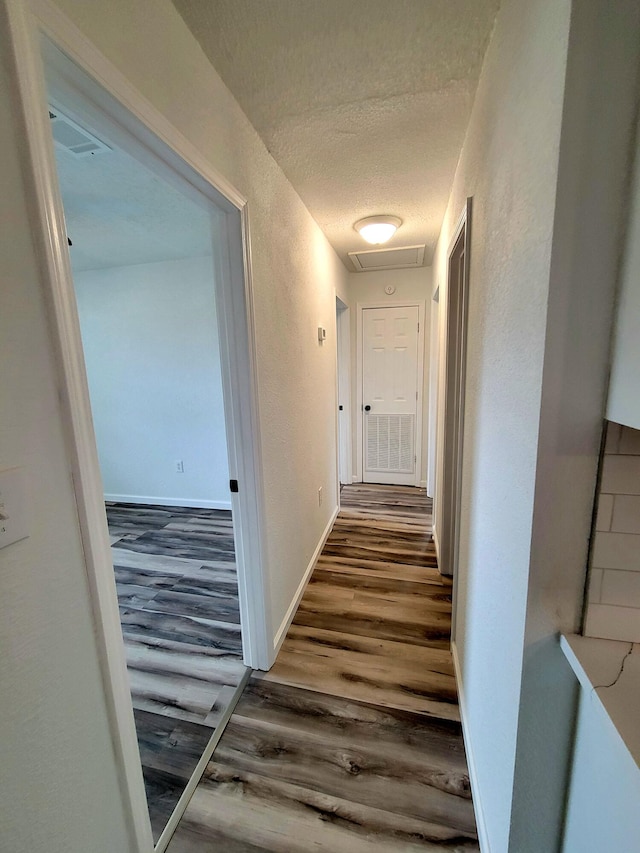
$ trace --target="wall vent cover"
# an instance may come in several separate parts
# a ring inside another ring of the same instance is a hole
[[[425,244],[387,249],[366,250],[348,253],[356,271],[374,271],[379,270],[422,267],[424,262]]]
[[[49,114],[54,142],[60,147],[78,157],[84,157],[107,152],[112,150],[109,146],[55,108],[49,107]]]
[[[411,473],[414,469],[414,426],[415,416],[411,414],[387,415],[374,415],[368,414],[365,419],[366,427],[366,470],[371,471],[401,473]]]

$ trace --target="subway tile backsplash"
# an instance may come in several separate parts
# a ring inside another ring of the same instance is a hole
[[[640,643],[640,431],[608,422],[596,519],[596,529],[592,549],[584,633],[589,636]]]

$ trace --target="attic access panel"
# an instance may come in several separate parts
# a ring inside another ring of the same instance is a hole
[[[371,271],[406,268],[417,268],[423,266],[425,249],[425,244],[419,245],[387,249],[366,250],[348,253],[356,271]]]

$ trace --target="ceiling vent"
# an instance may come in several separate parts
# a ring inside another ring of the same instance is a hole
[[[423,266],[425,250],[425,244],[412,246],[387,249],[366,250],[348,253],[356,271],[371,271],[406,268],[415,268]]]
[[[62,113],[56,109],[50,108],[49,114],[54,142],[60,147],[78,157],[84,157],[111,151],[110,147]]]

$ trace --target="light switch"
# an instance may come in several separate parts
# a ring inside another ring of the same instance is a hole
[[[0,471],[0,549],[29,536],[28,531],[26,497],[26,472],[22,466]]]

